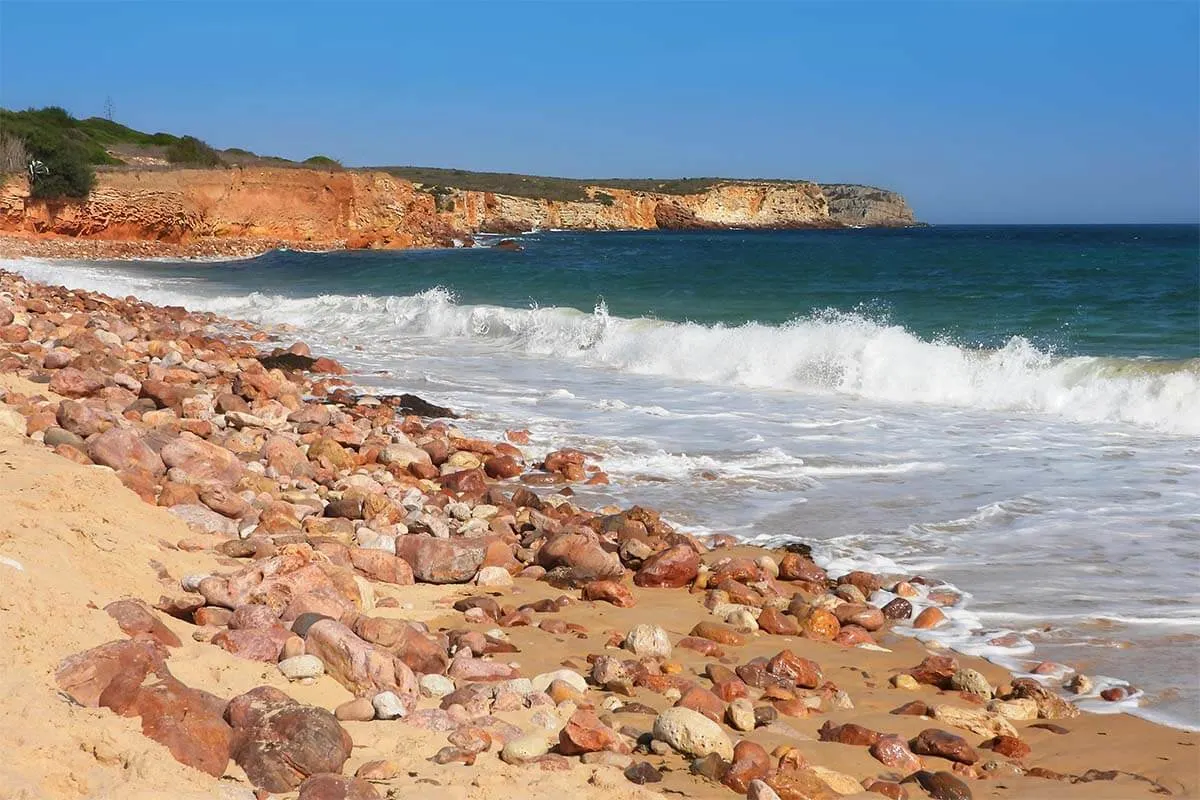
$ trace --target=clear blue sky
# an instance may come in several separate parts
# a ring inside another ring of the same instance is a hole
[[[877,184],[904,192],[921,218],[934,222],[1078,222],[1197,221],[1200,217],[1200,8],[1196,2],[789,2],[563,3],[31,2],[0,0],[0,105],[11,108],[59,104],[78,116],[101,115],[111,95],[117,120],[140,129],[194,134],[215,145],[298,158],[322,152],[352,165],[411,164],[584,177],[766,176]]]

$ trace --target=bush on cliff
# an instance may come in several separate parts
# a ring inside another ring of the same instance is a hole
[[[33,179],[30,191],[33,197],[43,199],[85,198],[94,184],[94,169],[91,165],[108,156],[101,149],[98,155],[89,144],[89,140],[77,128],[77,121],[60,107],[48,107],[42,109],[20,112],[0,111],[0,137],[20,142],[9,147],[14,153],[23,147],[26,158],[42,162],[46,171]]]
[[[167,146],[166,160],[172,164],[195,166],[219,166],[223,164],[221,157],[214,149],[200,139],[190,136],[184,136]]]
[[[303,164],[315,167],[334,169],[342,169],[343,165],[337,160],[324,155],[315,155],[304,160]]]

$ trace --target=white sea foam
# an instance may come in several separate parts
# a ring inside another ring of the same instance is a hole
[[[707,325],[612,317],[602,303],[590,314],[567,308],[521,308],[459,304],[451,293],[438,287],[414,295],[385,297],[328,295],[312,298],[288,298],[255,293],[236,297],[180,297],[171,287],[152,280],[85,267],[24,261],[12,263],[15,270],[51,283],[63,280],[114,293],[134,291],[151,299],[180,302],[255,321],[310,326],[349,337],[368,335],[378,340],[430,337],[482,340],[506,350],[624,371],[729,386],[840,394],[893,403],[921,403],[963,408],[1052,414],[1087,423],[1126,423],[1171,433],[1200,434],[1200,359],[1174,363],[1082,357],[1058,358],[1018,336],[996,350],[971,349],[950,342],[924,340],[900,326],[883,324],[856,314],[823,313],[781,324]]]

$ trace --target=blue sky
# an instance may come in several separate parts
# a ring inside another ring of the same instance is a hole
[[[922,218],[934,222],[1148,222],[1200,220],[1200,4],[1193,2],[874,2],[345,3],[24,2],[0,0],[0,105],[12,108],[60,104],[78,116],[101,115],[111,95],[117,120],[140,129],[194,134],[215,145],[298,158],[322,152],[352,165],[411,164],[584,177],[768,176],[877,184],[903,191]]]

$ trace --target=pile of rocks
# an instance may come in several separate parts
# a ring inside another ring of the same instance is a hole
[[[542,769],[564,769],[577,762],[618,766],[634,784],[657,783],[667,758],[683,756],[688,770],[750,798],[830,798],[867,789],[894,798],[907,796],[904,779],[941,799],[970,797],[965,779],[1026,772],[1018,762],[1030,753],[1010,721],[1071,716],[1075,708],[1031,680],[996,690],[979,674],[939,655],[892,679],[898,689],[932,684],[973,706],[910,704],[903,709],[988,738],[981,746],[1009,761],[987,761],[961,736],[931,727],[909,741],[853,724],[825,724],[821,740],[865,747],[888,771],[864,781],[814,765],[792,746],[768,752],[748,736],[781,720],[854,708],[852,700],[796,644],[873,648],[888,625],[911,618],[919,582],[854,571],[833,580],[802,551],[723,557],[731,537],[700,539],[675,530],[649,508],[589,510],[572,503],[570,483],[606,483],[595,455],[567,449],[529,461],[522,430],[497,443],[471,437],[444,418],[450,412],[410,396],[370,397],[350,392],[339,363],[313,356],[303,343],[267,352],[268,334],[212,315],[34,284],[0,272],[0,369],[47,387],[41,394],[5,393],[0,422],[75,462],[109,467],[133,493],[184,520],[194,533],[177,547],[215,552],[225,567],[218,572],[184,576],[177,591],[153,603],[121,599],[105,609],[129,636],[66,660],[57,682],[78,703],[140,718],[146,735],[164,744],[177,760],[217,776],[234,760],[254,785],[275,793],[299,788],[301,798],[379,797],[374,786],[399,774],[391,761],[368,762],[354,778],[340,775],[352,745],[342,722],[388,720],[447,734],[449,744],[430,756],[437,764],[473,763],[484,754]],[[588,633],[558,613],[576,602],[634,608],[639,591],[671,588],[689,590],[709,616],[680,638],[649,622],[613,634],[604,653],[585,653],[587,666],[526,676],[504,656],[517,652],[505,630],[520,627],[555,635]],[[169,652],[181,644],[157,615],[164,613],[194,626],[193,638],[245,659],[270,663],[290,681],[336,680],[355,698],[331,710],[307,706],[268,686],[228,699],[182,685],[169,671]],[[464,624],[442,629],[371,612],[400,603],[376,595],[380,585],[449,584],[506,587],[516,580],[544,581],[562,594],[522,605],[502,604],[493,591],[462,597],[454,606]],[[773,655],[745,659],[726,654],[768,636],[788,639]],[[520,710],[532,715],[532,731],[502,720],[497,714]],[[636,689],[653,693],[659,709],[630,700]],[[620,724],[617,715],[646,714],[647,725]],[[713,660],[689,672],[682,660]],[[947,769],[926,771],[932,759]]]

